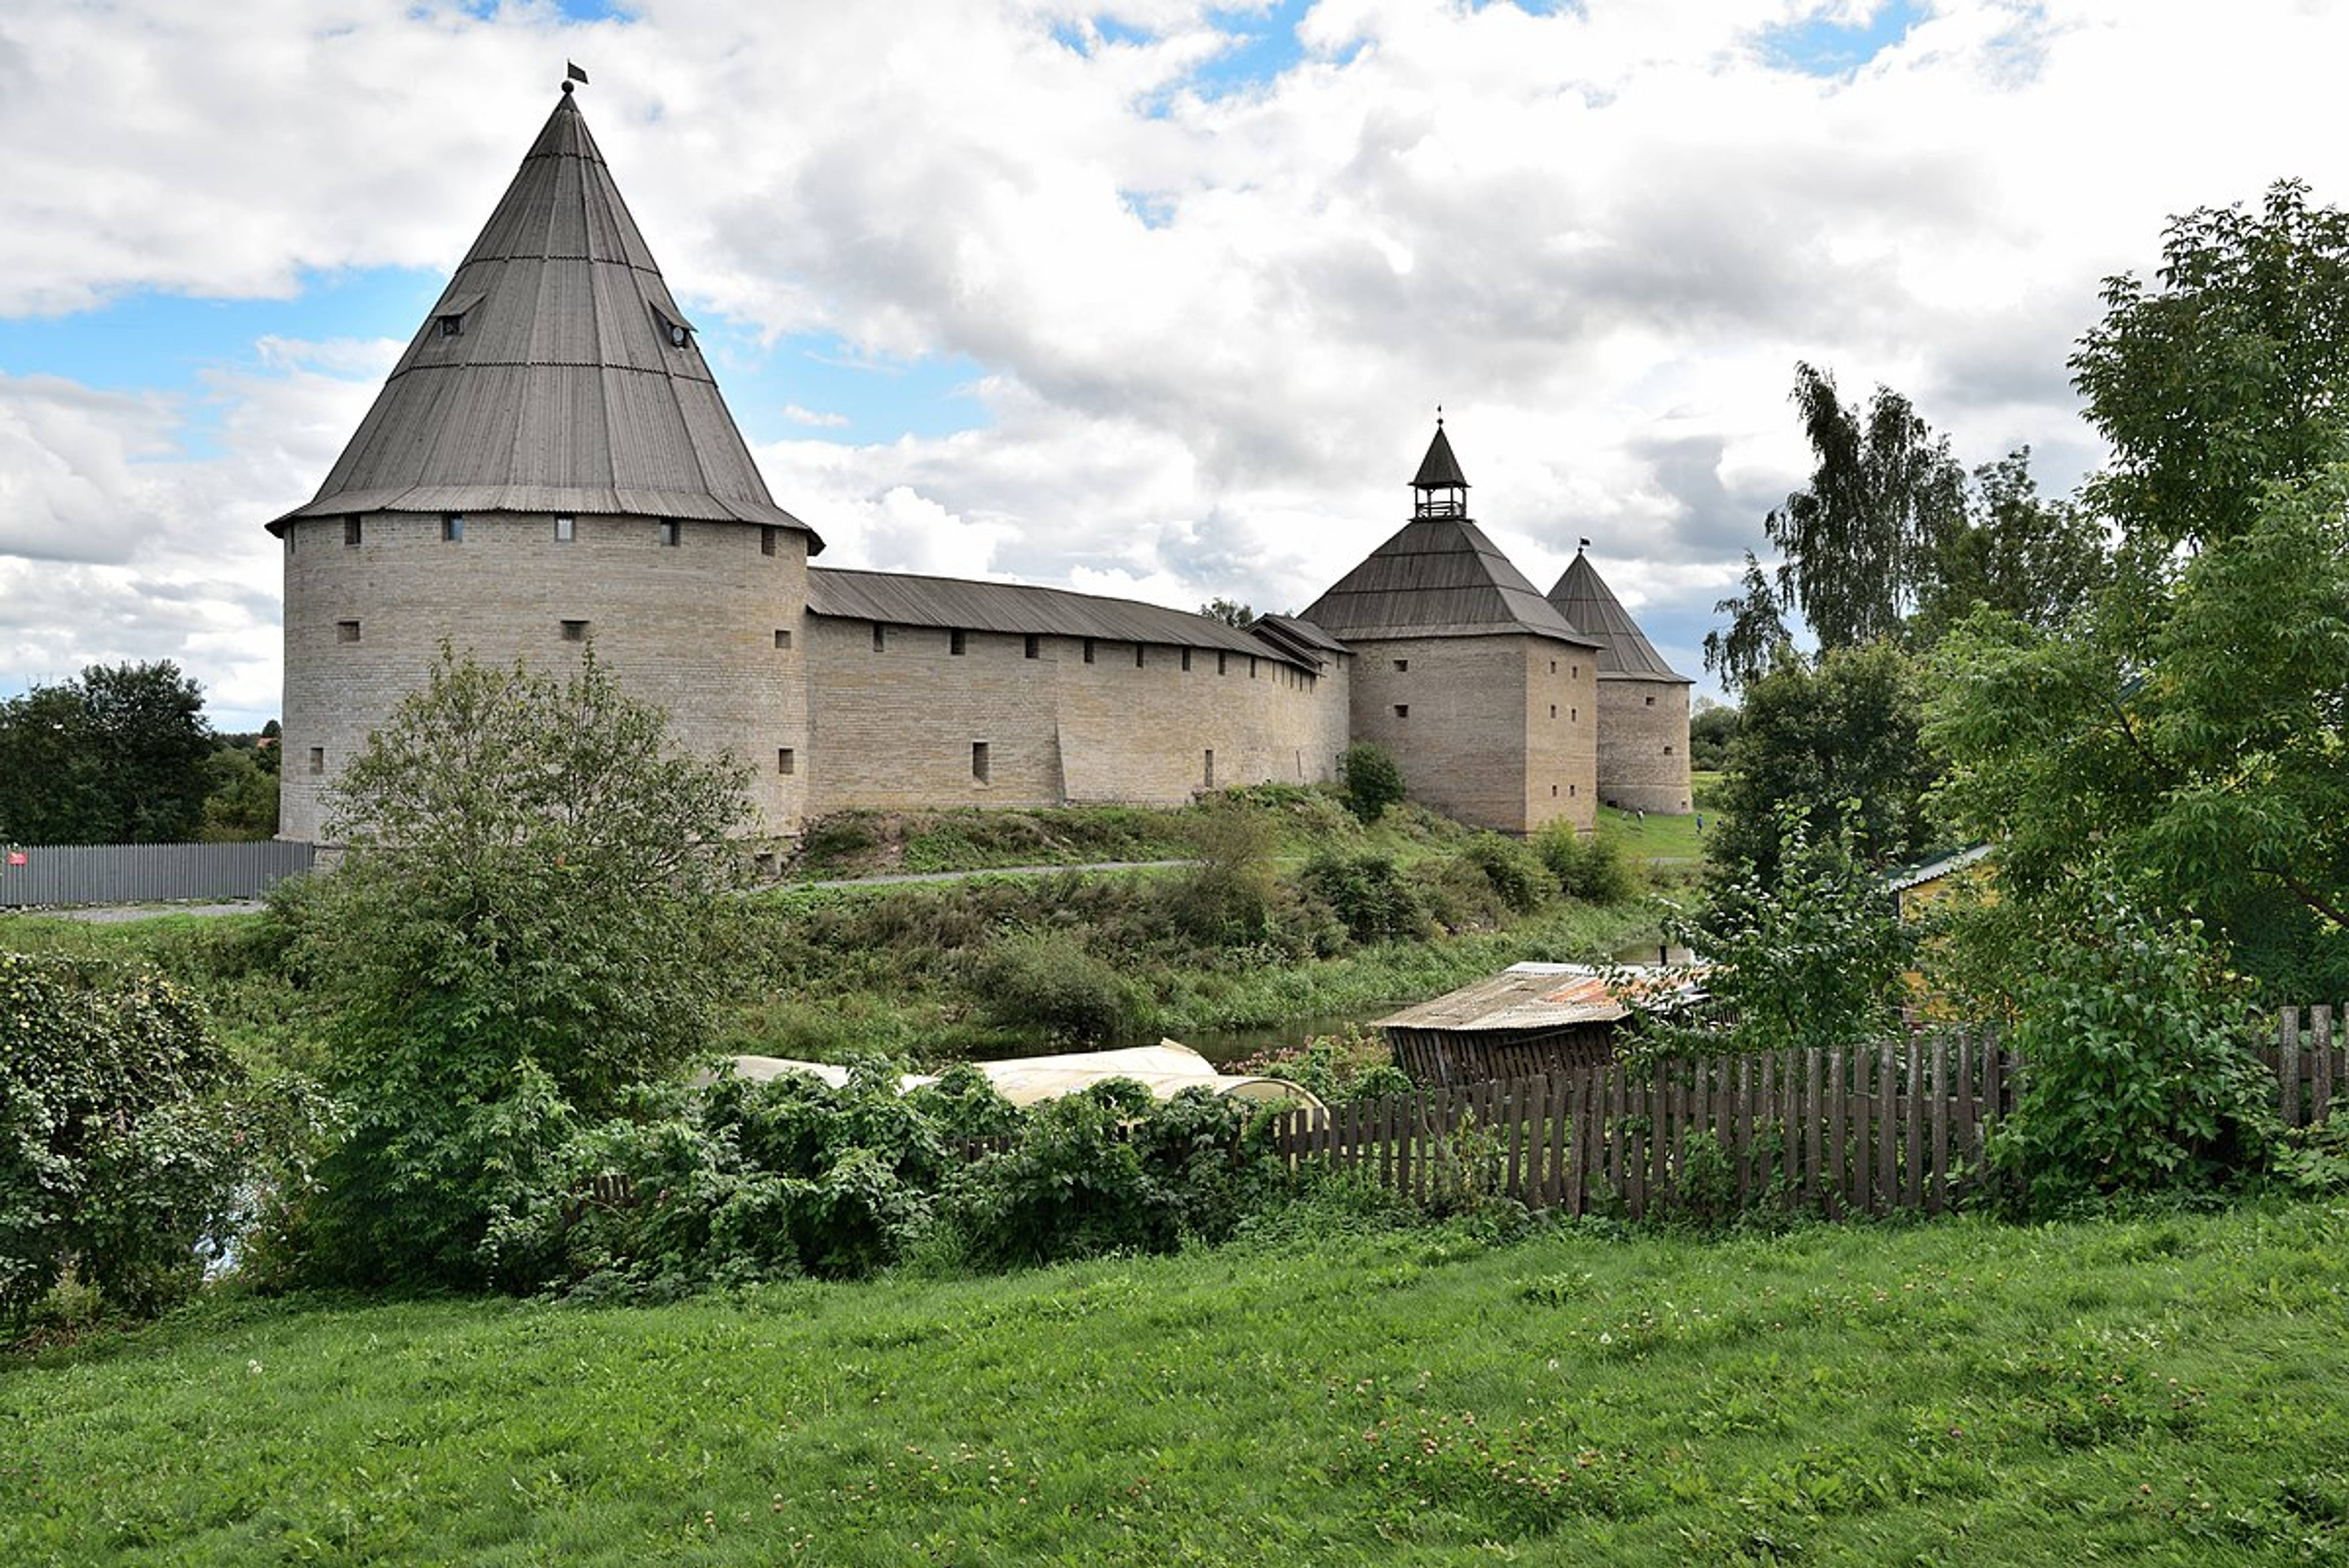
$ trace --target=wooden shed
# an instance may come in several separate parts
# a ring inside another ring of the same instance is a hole
[[[1526,962],[1376,1022],[1398,1065],[1419,1085],[1445,1086],[1532,1075],[1611,1060],[1619,1026],[1631,1012],[1630,1003],[1679,1005],[1697,996],[1701,970],[1688,966],[1611,966]]]

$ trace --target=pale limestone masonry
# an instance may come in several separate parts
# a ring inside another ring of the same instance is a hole
[[[1465,820],[1518,834],[1559,818],[1589,827],[1603,776],[1632,804],[1686,810],[1687,686],[1646,651],[1662,688],[1614,693],[1605,673],[1645,641],[1601,587],[1588,604],[1620,619],[1603,633],[1544,599],[1466,515],[1466,483],[1440,424],[1418,474],[1413,518],[1300,617],[1270,617],[1248,633],[1156,607],[1049,588],[809,567],[823,541],[771,497],[566,85],[512,182],[316,494],[269,525],[284,540],[285,669],[281,833],[295,840],[329,838],[323,792],[446,648],[486,663],[564,671],[590,646],[623,690],[664,710],[682,747],[747,764],[760,833],[794,834],[810,815],[848,808],[1178,802],[1231,784],[1326,782],[1350,740],[1374,740],[1395,752],[1413,795]]]
[[[484,663],[562,670],[574,662],[588,639],[626,691],[662,707],[681,746],[706,755],[730,754],[751,766],[751,797],[763,824],[793,826],[804,812],[802,779],[775,772],[777,749],[806,747],[805,655],[795,634],[781,648],[774,632],[799,628],[805,597],[805,535],[736,523],[677,521],[672,545],[658,518],[576,516],[567,543],[549,514],[466,514],[455,540],[443,515],[378,514],[298,520],[285,526],[285,669],[281,836],[326,839],[320,793],[401,698],[419,686],[443,643]]]
[[[1693,810],[1689,756],[1689,683],[1602,676],[1598,691],[1599,747],[1597,758],[1598,789],[1602,802],[1625,810],[1683,815]]]
[[[1466,822],[1524,835],[1562,817],[1585,831],[1595,823],[1594,783],[1599,722],[1594,671],[1588,650],[1532,636],[1495,634],[1352,641],[1357,653],[1352,676],[1354,737],[1381,745],[1396,757],[1412,797]]]

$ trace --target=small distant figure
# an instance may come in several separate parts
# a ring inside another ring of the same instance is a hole
[[[1704,828],[1704,823],[1702,814],[1698,812],[1695,815],[1695,832],[1701,836]]]
[[[1644,808],[1640,808],[1635,811],[1635,821],[1637,825],[1643,827],[1645,820],[1645,813]]]

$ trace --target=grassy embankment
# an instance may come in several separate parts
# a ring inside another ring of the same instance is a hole
[[[990,1004],[1007,942],[1042,936],[1083,970],[1071,982],[1110,988],[1110,1023],[1090,1038],[1142,1039],[1373,1015],[1440,992],[1520,959],[1600,960],[1654,931],[1655,910],[1639,898],[1605,906],[1557,898],[1531,913],[1509,909],[1461,852],[1471,831],[1415,807],[1398,810],[1366,830],[1320,791],[1237,792],[1257,824],[1274,894],[1254,929],[1205,933],[1185,926],[1188,865],[1123,873],[850,888],[785,886],[745,900],[743,997],[721,1043],[730,1051],[827,1059],[874,1050],[928,1064],[1072,1044]],[[803,881],[848,875],[1190,857],[1199,853],[1201,812],[1094,807],[1050,812],[861,814],[817,824],[794,874]],[[170,917],[111,927],[16,915],[0,920],[0,946],[84,951],[147,959],[199,988],[224,1030],[282,1059],[302,1062],[317,1025],[261,917]],[[1383,857],[1398,867],[1428,912],[1420,934],[1404,940],[1354,942],[1296,888],[1298,867],[1317,852]]]
[[[13,1564],[361,1563],[508,1564],[1457,1563],[2244,1563],[2349,1560],[2349,1282],[2340,1208],[2305,1204],[2021,1230],[1972,1220],[1709,1241],[1571,1227],[1499,1247],[1464,1229],[1347,1234],[1330,1212],[1221,1252],[1097,1262],[994,1280],[776,1286],[657,1308],[581,1309],[514,1303],[215,1302],[141,1333],[13,1359],[0,1376],[0,1560]]]

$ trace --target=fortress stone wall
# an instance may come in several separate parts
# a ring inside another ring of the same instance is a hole
[[[1624,809],[1684,815],[1693,809],[1689,756],[1689,685],[1683,682],[1605,678],[1599,682],[1599,747],[1596,757],[1600,800]]]

